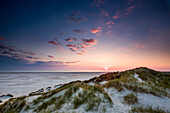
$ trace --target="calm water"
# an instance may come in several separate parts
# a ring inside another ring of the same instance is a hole
[[[30,92],[35,91],[41,88],[45,88],[49,86],[51,86],[53,89],[55,85],[60,84],[66,83],[71,81],[80,80],[86,80],[95,76],[102,74],[102,72],[34,72],[27,72],[29,73],[23,72],[16,72],[14,73],[0,73],[0,95],[7,94],[12,94],[16,97],[26,95],[28,95]]]

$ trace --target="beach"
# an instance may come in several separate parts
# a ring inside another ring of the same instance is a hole
[[[53,90],[55,85],[67,83],[72,81],[81,80],[87,80],[95,76],[97,76],[103,73],[104,72],[9,72],[7,73],[0,73],[0,96],[2,95],[11,94],[15,97],[17,97],[27,95],[31,92],[36,91],[42,88],[46,89],[46,88],[50,86]]]

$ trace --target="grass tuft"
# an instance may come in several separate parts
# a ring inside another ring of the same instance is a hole
[[[140,113],[168,113],[168,111],[165,111],[159,108],[153,108],[150,106],[149,106],[145,108],[141,107],[135,107],[131,109],[131,112],[133,113],[137,113],[135,112]]]
[[[135,95],[131,93],[132,94],[126,94],[128,95],[124,96],[124,99],[125,103],[129,104],[133,104],[138,103],[138,99],[136,95],[135,97]]]

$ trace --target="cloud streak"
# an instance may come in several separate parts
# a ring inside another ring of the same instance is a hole
[[[69,42],[73,41],[76,41],[78,39],[74,38],[68,38],[64,40]]]
[[[71,14],[69,17],[71,22],[78,23],[82,22],[83,21],[88,21],[86,20],[88,19],[83,16],[76,18],[74,14]]]
[[[50,55],[47,56],[50,58],[56,58],[54,56]]]
[[[73,32],[77,33],[82,34],[86,32],[86,30],[74,29]]]
[[[97,6],[98,7],[102,6],[106,1],[107,0],[94,0],[94,2]]]

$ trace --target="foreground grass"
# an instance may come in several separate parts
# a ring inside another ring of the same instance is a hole
[[[131,112],[133,113],[137,113],[135,112],[140,113],[168,113],[168,111],[165,111],[161,109],[157,108],[153,108],[150,106],[149,106],[145,108],[141,107],[135,107],[131,109]]]
[[[24,99],[27,97],[23,96],[25,97],[21,97],[13,99],[10,100],[1,105],[0,106],[0,112],[5,113],[17,113],[21,111],[26,104],[26,101]]]
[[[109,96],[104,90],[101,86],[97,85],[92,86],[87,84],[83,82],[78,82],[69,87],[64,93],[64,94],[57,97],[53,97],[47,101],[45,99],[36,109],[35,107],[34,111],[42,112],[40,111],[46,110],[48,106],[53,105],[55,106],[54,111],[59,109],[62,108],[63,104],[67,104],[71,102],[72,106],[73,104],[73,109],[77,109],[80,106],[84,104],[86,104],[86,108],[85,109],[86,111],[97,110],[101,102],[104,102],[99,95],[99,94],[104,96],[104,98],[108,103],[112,104],[112,101]],[[37,101],[36,99],[34,102],[34,104],[36,100]],[[38,100],[40,99],[39,97]],[[98,95],[96,95],[97,93]]]
[[[73,101],[73,105],[74,107],[72,108],[77,109],[80,105],[84,104],[88,104],[86,106],[86,111],[97,110],[101,102],[105,102],[104,100],[105,98],[107,102],[108,101],[111,106],[112,102],[112,101],[108,95],[103,89],[103,88],[98,85],[91,86],[89,85],[81,85],[81,88],[85,89],[78,93],[78,96],[75,96]],[[102,100],[103,99],[99,96],[103,94],[104,95],[104,99]]]

